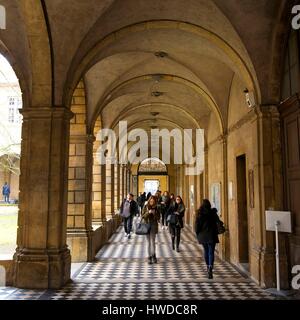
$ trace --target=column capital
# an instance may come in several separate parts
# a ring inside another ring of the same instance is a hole
[[[73,112],[67,108],[65,107],[29,107],[27,108],[19,109],[19,111],[22,115],[24,120],[29,119],[49,119],[53,117],[55,117],[59,118],[64,117],[69,120],[74,116]]]
[[[91,144],[95,141],[95,137],[91,134],[83,134],[81,135],[71,135],[70,138],[70,143],[84,143]]]
[[[91,134],[87,134],[86,139],[87,137],[87,142],[89,143],[93,143],[97,140],[96,139],[95,135]]]
[[[255,107],[254,112],[255,110],[256,115],[261,117],[270,116],[275,117],[279,117],[280,113],[279,114],[278,106],[274,104],[262,104],[262,105]]]

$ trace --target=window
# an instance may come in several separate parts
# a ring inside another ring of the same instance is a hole
[[[147,195],[149,192],[153,195],[155,194],[158,189],[159,191],[159,180],[145,180],[144,185],[144,193],[145,191]]]
[[[156,158],[149,158],[144,160],[140,163],[140,165],[138,171],[139,173],[156,172],[162,172],[166,173],[167,172],[167,168],[165,164],[160,160]]]
[[[21,123],[22,119],[22,115],[20,113],[18,109],[21,108],[21,98],[16,96],[17,97],[9,97],[8,100],[8,122],[11,123]]]

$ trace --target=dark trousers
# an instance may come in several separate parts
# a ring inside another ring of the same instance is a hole
[[[214,263],[214,259],[215,243],[204,243],[203,245],[204,251],[204,255],[206,263],[208,267],[212,267],[213,268]]]
[[[4,201],[7,203],[9,203],[9,195],[4,195]]]
[[[173,248],[175,245],[175,239],[176,241],[176,247],[178,248],[180,243],[181,227],[180,227],[169,225],[169,228],[171,235]]]
[[[165,210],[162,210],[161,213],[161,222],[162,226],[166,226],[165,225],[167,226],[166,219],[166,215]]]
[[[162,226],[168,226],[167,218],[167,214],[168,208],[164,206],[162,206],[161,209],[161,222]]]
[[[132,226],[133,218],[132,216],[127,217],[129,218],[124,218],[124,227],[125,233],[129,234],[132,230]]]

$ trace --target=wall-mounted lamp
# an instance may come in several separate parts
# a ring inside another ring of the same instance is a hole
[[[251,108],[255,106],[256,104],[254,94],[253,92],[248,92],[250,91],[246,88],[245,87],[244,94],[245,92],[246,102],[249,108]]]

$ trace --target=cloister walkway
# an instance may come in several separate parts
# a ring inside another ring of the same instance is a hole
[[[125,300],[147,299],[184,300],[193,299],[197,300],[208,299],[223,299],[227,300],[238,299],[269,299],[275,299],[270,294],[260,288],[247,277],[235,269],[232,265],[217,258],[215,266],[214,280],[208,280],[206,276],[206,268],[200,245],[198,244],[192,231],[187,227],[183,229],[180,252],[173,251],[170,244],[170,236],[168,230],[160,230],[157,239],[157,249],[158,264],[149,265],[147,261],[146,238],[142,236],[132,235],[131,240],[125,237],[121,225],[115,234],[111,237],[109,241],[98,253],[94,262],[82,264],[80,268],[73,274],[72,282],[60,290],[30,290],[11,288],[5,288],[0,291],[0,299],[6,299],[10,300],[19,299],[60,300],[116,300],[120,299]]]

